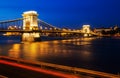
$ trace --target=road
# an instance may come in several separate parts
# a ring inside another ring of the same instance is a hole
[[[78,78],[78,77],[71,75],[66,74],[58,72],[47,70],[36,67],[29,66],[25,65],[12,62],[4,61],[5,60],[0,60],[0,75],[3,75],[9,78]]]

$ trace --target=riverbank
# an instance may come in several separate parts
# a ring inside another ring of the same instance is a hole
[[[71,76],[72,78],[79,78],[80,77],[80,78],[84,78],[84,77],[93,77],[94,78],[94,77],[96,78],[96,77],[100,77],[100,78],[118,78],[118,76],[113,74],[105,73],[104,72],[98,72],[99,71],[87,70],[87,69],[82,69],[82,68],[68,67],[68,66],[56,65],[57,64],[45,63],[45,62],[35,62],[36,61],[22,60],[22,59],[16,59],[16,58],[5,57],[5,56],[2,56],[0,57],[1,60],[0,60],[1,65],[6,66],[5,68],[9,67],[10,64],[10,69],[12,68],[15,69],[12,67],[11,66],[14,66],[16,68],[17,67],[17,70],[18,68],[23,68],[23,69],[32,70],[32,71],[37,71],[38,72],[44,73],[42,74],[43,76],[44,74],[49,74],[47,78],[49,78],[49,75],[58,76],[58,77],[52,77],[52,78],[59,78],[60,77],[61,78],[62,77],[62,78],[70,78]],[[63,74],[63,71],[64,73],[67,73],[67,74]],[[70,75],[70,74],[74,74],[74,75]],[[2,67],[2,69],[5,67]],[[10,71],[10,70],[7,70],[7,71]],[[3,73],[3,75],[6,75]],[[74,75],[77,75],[77,76],[74,76]],[[27,77],[27,78],[30,78],[30,77]],[[35,78],[37,78],[36,76]],[[18,73],[21,74],[21,73]],[[76,77],[79,76],[79,77]],[[42,77],[45,78],[45,77]],[[4,65],[4,64],[6,64]],[[43,68],[41,69],[41,68]],[[51,71],[51,70],[53,70]],[[68,74],[68,73],[70,73]],[[7,66],[6,65],[7,65]],[[14,72],[15,72],[15,71]],[[61,73],[60,72],[61,72]],[[1,73],[0,73],[1,74]],[[38,75],[37,75],[38,76]],[[45,75],[46,76],[46,75]],[[12,77],[13,78],[13,77]],[[18,77],[17,77],[18,78]],[[51,77],[50,78],[51,78]]]
[[[0,58],[0,74],[7,76],[9,78],[71,78],[69,77],[76,78],[80,78],[78,77],[73,75],[67,74],[60,72],[58,72],[50,70],[44,68],[44,69],[29,63],[29,64],[24,61],[25,62],[21,61],[19,60],[21,59],[14,60],[9,58],[9,60],[6,56],[6,58],[4,57],[2,58]]]

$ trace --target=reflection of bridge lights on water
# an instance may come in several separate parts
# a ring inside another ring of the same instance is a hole
[[[90,52],[86,51],[82,53],[84,54],[83,55],[87,56],[91,54]]]
[[[20,58],[20,45],[18,44],[14,44],[10,50],[9,49],[9,53],[8,51],[10,57],[19,58]]]
[[[88,45],[92,43],[90,42],[96,38],[77,38],[75,39],[71,39],[65,40],[61,40],[62,43],[68,43],[66,44],[70,43],[71,45],[71,43],[75,45]]]
[[[80,56],[82,59],[83,60],[87,61],[92,60],[93,56],[92,58],[92,53],[88,51],[82,51],[80,55]]]
[[[60,42],[58,40],[54,40],[53,43],[55,44]]]
[[[23,43],[24,44],[20,46],[23,47],[22,52],[24,52],[24,56],[22,56],[26,59],[37,60],[37,57],[44,58],[44,59],[50,57],[56,57],[60,55],[64,56],[65,57],[69,56],[69,53],[71,53],[71,50],[66,50],[66,48],[61,49],[61,47],[64,47],[62,46],[56,45],[60,43],[59,41],[47,41],[49,42],[45,41],[47,42],[32,43],[25,43],[27,42]]]

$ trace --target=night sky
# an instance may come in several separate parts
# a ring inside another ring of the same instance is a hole
[[[83,24],[90,24],[93,28],[96,27],[110,27],[115,25],[119,25],[120,27],[120,0],[1,0],[0,3],[0,20],[6,20],[19,18],[23,17],[20,15],[25,11],[34,10],[38,12],[39,14],[39,19],[41,19],[51,24],[63,28],[61,27],[76,28],[81,28]]]

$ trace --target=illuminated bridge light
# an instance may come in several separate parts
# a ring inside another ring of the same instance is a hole
[[[29,14],[34,13],[32,14],[37,14],[37,11],[27,11],[23,13],[25,14]]]

